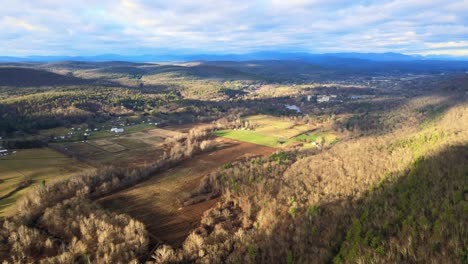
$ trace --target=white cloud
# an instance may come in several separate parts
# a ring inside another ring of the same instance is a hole
[[[36,25],[27,21],[26,19],[23,19],[10,16],[4,16],[0,23],[6,28],[16,30],[21,30],[21,29],[34,32],[35,31],[43,31],[47,30],[46,28],[40,25]]]
[[[418,54],[425,55],[440,55],[459,56],[468,56],[468,49],[444,49],[440,50],[434,50],[426,51]]]
[[[432,43],[426,43],[427,46],[431,48],[437,48],[435,49],[442,48],[451,48],[464,47],[468,47],[468,41],[460,41],[458,42],[452,41],[448,42],[444,42]]]
[[[49,54],[93,54],[114,52],[125,54],[131,52],[147,53],[162,50],[192,50],[200,52],[232,52],[239,53],[265,49],[291,50],[315,52],[348,51],[382,52],[399,50],[411,53],[425,53],[440,49],[464,48],[468,38],[468,0],[445,1],[439,0],[428,1],[418,0],[359,0],[355,1],[335,0],[290,0],[286,1],[216,0],[195,1],[185,0],[160,1],[142,0],[99,1],[89,0],[62,1],[56,0],[30,0],[16,1],[0,0],[0,50],[5,54],[27,55],[32,53]],[[30,47],[30,43],[38,43],[35,47]]]

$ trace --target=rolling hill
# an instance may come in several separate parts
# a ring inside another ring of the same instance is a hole
[[[18,87],[41,86],[73,85],[86,83],[86,81],[75,77],[62,75],[42,70],[20,67],[0,67],[0,86],[14,86]]]

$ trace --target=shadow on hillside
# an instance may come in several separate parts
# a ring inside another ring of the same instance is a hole
[[[26,87],[50,86],[65,85],[78,85],[89,84],[93,82],[72,76],[62,75],[47,71],[29,68],[17,67],[0,67],[0,80],[1,86]]]
[[[300,213],[293,219],[287,214],[282,217],[289,220],[279,222],[269,234],[264,234],[258,245],[259,253],[256,257],[256,262],[267,263],[292,261],[304,263],[367,263],[380,262],[401,263],[418,262],[422,263],[432,261],[439,263],[453,263],[467,259],[466,248],[464,252],[462,247],[468,243],[466,226],[466,178],[468,174],[468,145],[451,146],[434,155],[416,160],[411,167],[399,173],[393,182],[387,181],[374,188],[361,198],[337,201],[320,205],[318,209]]]
[[[466,104],[465,95],[460,93],[435,93],[429,95],[439,96],[443,98],[439,102],[433,103],[429,101],[421,106],[411,108],[410,105],[412,100],[420,99],[422,97],[415,97],[404,99],[389,99],[367,102],[368,101],[352,102],[340,109],[340,114],[353,114],[339,122],[335,123],[335,128],[344,130],[353,131],[359,134],[368,135],[381,135],[389,133],[396,129],[403,127],[406,123],[409,126],[419,125],[431,122],[442,116],[451,109],[461,104]]]

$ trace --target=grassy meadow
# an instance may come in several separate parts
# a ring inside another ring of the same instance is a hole
[[[16,153],[6,156],[0,158],[0,196],[7,196],[0,200],[0,216],[11,215],[14,211],[14,204],[16,200],[35,185],[45,183],[56,178],[65,177],[89,167],[72,159],[65,156],[60,153],[48,148],[41,148],[39,149],[34,149],[18,150]],[[14,191],[20,183],[29,179],[33,181],[30,186],[17,191]]]
[[[252,131],[242,130],[219,130],[221,131],[216,131],[213,133],[217,136],[223,137],[240,141],[252,143],[265,146],[276,147],[278,144],[278,138],[272,136],[268,136],[259,134]]]
[[[252,130],[232,130],[234,129],[216,131],[213,133],[217,136],[255,144],[273,147],[281,147],[290,145],[298,142],[309,143],[314,142],[327,143],[331,143],[336,141],[338,137],[334,134],[318,131],[311,132],[314,128],[309,125],[298,125],[289,120],[267,115],[253,115],[242,119],[242,121],[251,123],[255,128]],[[304,147],[312,147],[312,144],[305,144]]]
[[[247,121],[252,123],[256,125],[255,132],[261,135],[270,136],[278,138],[288,139],[293,137],[304,133],[312,129],[310,126],[304,125],[295,125],[292,121],[282,119],[278,117],[271,116],[265,115],[255,115],[244,118],[243,121]]]

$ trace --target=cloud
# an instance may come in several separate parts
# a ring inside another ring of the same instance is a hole
[[[468,41],[461,41],[457,42],[451,41],[449,42],[429,43],[426,43],[427,46],[431,48],[450,48],[467,47],[468,49]]]
[[[35,25],[31,23],[26,20],[13,17],[9,16],[7,16],[2,19],[1,24],[11,29],[19,30],[23,29],[29,31],[42,31],[46,30],[46,28],[39,25]]]
[[[0,51],[6,55],[29,55],[33,54],[48,55],[87,55],[105,53],[138,54],[155,53],[160,51],[218,53],[242,53],[261,50],[279,50],[317,52],[357,51],[370,52],[395,51],[424,54],[443,49],[449,50],[464,48],[468,38],[468,0],[445,1],[439,0],[428,1],[418,0],[358,0],[354,1],[336,0],[270,0],[205,0],[201,1],[181,0],[164,1],[142,0],[80,0],[70,1],[48,0],[28,0],[16,1],[0,0]]]
[[[434,50],[423,52],[422,51],[421,55],[440,55],[459,56],[468,56],[468,49],[443,49],[441,50]]]

